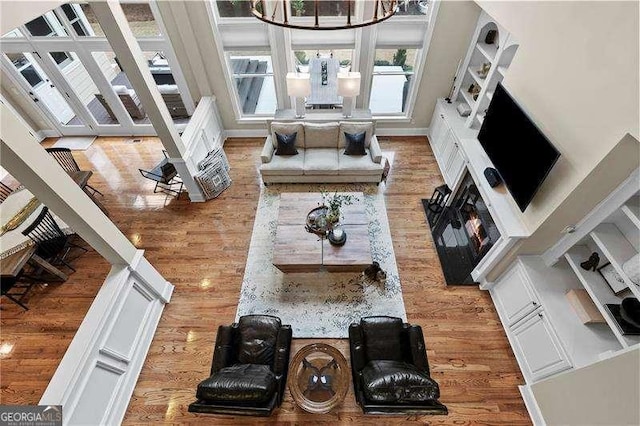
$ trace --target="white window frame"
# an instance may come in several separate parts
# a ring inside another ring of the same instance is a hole
[[[413,111],[416,96],[412,96],[413,92],[418,90],[414,87],[418,72],[417,70],[422,58],[423,49],[419,48],[403,46],[398,45],[394,47],[389,46],[377,47],[374,48],[372,56],[373,62],[371,67],[372,71],[370,78],[371,82],[369,86],[370,88],[366,104],[370,107],[370,100],[371,100],[373,80],[376,75],[400,75],[405,76],[410,73],[412,76],[409,89],[405,103],[402,107],[403,111],[395,113],[391,112],[376,113],[372,110],[372,116],[376,118],[390,119],[399,118],[406,119],[410,117],[409,111]],[[375,52],[378,50],[397,50],[399,49],[412,49],[416,51],[415,64],[412,65],[413,69],[411,72],[375,72]]]

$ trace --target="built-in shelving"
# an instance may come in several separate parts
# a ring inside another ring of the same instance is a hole
[[[628,291],[618,295],[614,294],[601,275],[597,272],[584,270],[580,267],[580,263],[588,259],[592,252],[587,246],[577,245],[564,255],[566,259],[581,283],[592,299],[598,309],[605,319],[611,331],[623,347],[628,347],[640,343],[640,336],[623,335],[619,330],[615,320],[605,305],[608,304],[620,304],[624,297],[632,295]]]
[[[632,197],[629,201],[622,206],[621,210],[631,221],[639,230],[640,228],[640,197]]]
[[[631,281],[621,266],[639,252],[637,250],[614,223],[602,223],[593,230],[590,235],[593,240],[604,255],[613,266],[618,274],[622,277],[629,288],[637,297],[640,297],[640,287]]]
[[[466,127],[476,130],[482,125],[484,112],[488,107],[497,84],[503,79],[514,56],[518,46],[512,35],[494,21],[490,16],[483,12],[479,18],[475,33],[456,80],[460,82],[456,87],[452,98],[458,103],[466,103],[472,109],[468,117],[460,117],[464,122]],[[485,78],[481,78],[478,72],[487,63],[490,67]],[[495,31],[494,43],[486,44],[487,36],[490,31]],[[480,89],[475,100],[469,92],[472,85]]]

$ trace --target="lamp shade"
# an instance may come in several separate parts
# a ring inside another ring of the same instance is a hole
[[[360,90],[361,74],[358,72],[347,72],[345,73],[338,73],[338,95],[345,97],[354,97],[360,94]]]
[[[287,95],[295,97],[302,97],[309,96],[311,93],[310,75],[302,73],[287,73],[286,77],[287,85]]]

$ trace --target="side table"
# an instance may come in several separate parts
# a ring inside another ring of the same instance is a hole
[[[289,380],[289,389],[295,402],[299,407],[308,412],[322,414],[327,413],[342,404],[348,390],[351,373],[347,360],[337,348],[323,343],[315,343],[303,347],[295,355],[290,365]]]

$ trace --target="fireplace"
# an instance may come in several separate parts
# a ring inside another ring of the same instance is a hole
[[[451,203],[431,225],[433,237],[447,284],[476,284],[470,274],[480,261],[500,238],[500,234],[492,217],[470,174],[467,172]]]

